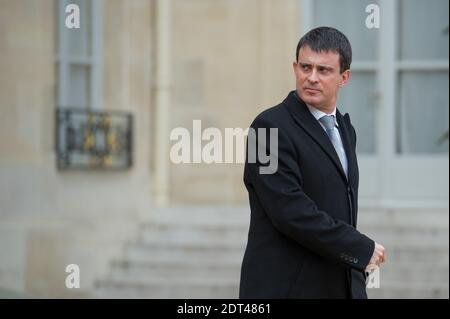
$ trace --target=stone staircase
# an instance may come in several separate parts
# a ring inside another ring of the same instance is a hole
[[[359,230],[386,247],[386,262],[380,269],[380,288],[368,289],[369,298],[412,298],[416,299],[429,298],[449,298],[449,211],[444,209],[394,209],[396,210],[373,211],[365,211],[361,213],[359,221]]]
[[[122,257],[112,261],[107,276],[96,282],[94,296],[100,298],[237,298],[241,263],[246,243],[249,219],[248,207],[186,207],[162,209],[153,214],[152,221],[142,223],[136,240],[125,244]],[[449,298],[449,210],[379,210],[361,209],[359,220],[359,229],[387,248],[387,261],[380,271],[380,288],[368,289],[369,298]]]
[[[159,210],[154,216],[154,222],[143,223],[136,241],[125,245],[123,257],[112,262],[109,276],[96,283],[96,297],[105,298],[237,298],[241,263],[246,243],[249,219],[248,208],[205,207],[186,207]]]

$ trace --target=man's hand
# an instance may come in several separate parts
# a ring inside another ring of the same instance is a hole
[[[381,245],[375,242],[375,246],[373,254],[366,268],[366,272],[369,272],[375,268],[380,266],[381,264],[385,262],[385,248]]]

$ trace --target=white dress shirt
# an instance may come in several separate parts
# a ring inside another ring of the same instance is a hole
[[[326,133],[326,129],[324,126],[319,120],[321,117],[329,115],[333,115],[336,128],[339,127],[336,117],[336,106],[333,111],[333,112],[329,114],[325,113],[314,107],[309,105],[307,105],[308,108],[310,112],[315,118],[324,130]],[[347,177],[348,175],[348,163],[347,156],[345,151],[340,133],[338,129],[336,129],[337,134],[338,138],[338,147],[340,147],[342,154],[346,155],[345,156],[345,160],[344,163],[341,163],[345,173]]]

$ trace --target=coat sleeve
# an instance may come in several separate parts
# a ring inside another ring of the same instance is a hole
[[[374,241],[358,231],[350,225],[342,221],[334,219],[324,211],[319,210],[315,203],[305,193],[302,188],[302,176],[296,161],[296,151],[293,144],[280,127],[268,121],[267,119],[257,118],[250,127],[256,132],[261,128],[269,132],[270,128],[278,127],[278,152],[277,156],[272,153],[271,160],[278,161],[278,166],[274,174],[261,174],[260,168],[268,165],[260,162],[257,157],[256,161],[249,161],[249,155],[247,154],[244,177],[253,187],[259,200],[262,204],[273,226],[280,232],[317,254],[333,259],[358,270],[364,270],[373,254],[374,246]],[[259,139],[256,133],[256,146],[266,148],[266,154],[269,154],[270,146],[270,134],[266,134],[265,143]],[[249,137],[247,149],[250,150],[249,143],[251,142]]]

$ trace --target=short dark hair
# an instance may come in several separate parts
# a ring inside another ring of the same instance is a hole
[[[302,47],[307,46],[315,52],[330,51],[339,53],[340,69],[340,73],[341,73],[350,68],[352,57],[352,51],[350,43],[346,36],[341,32],[334,28],[322,26],[311,30],[307,33],[299,40],[296,51],[296,60],[298,61],[299,52]]]

